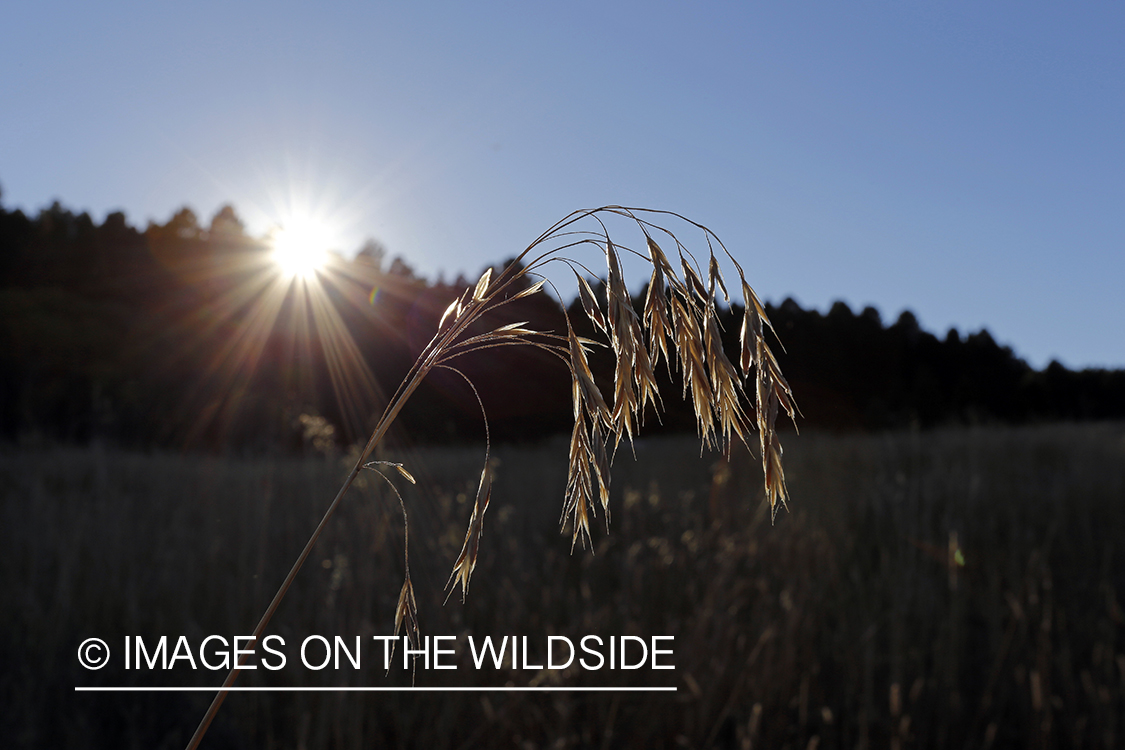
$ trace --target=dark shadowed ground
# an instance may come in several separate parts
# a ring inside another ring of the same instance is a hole
[[[761,500],[759,468],[749,456],[700,458],[694,440],[671,437],[637,442],[635,464],[623,445],[615,467],[610,535],[599,519],[594,552],[574,550],[556,527],[567,467],[564,442],[497,450],[496,483],[469,597],[442,605],[444,584],[462,543],[483,450],[431,449],[401,455],[419,486],[399,481],[410,515],[410,563],[424,635],[523,636],[540,645],[551,635],[675,635],[674,671],[474,669],[464,653],[456,671],[417,670],[416,685],[675,685],[675,694],[337,694],[242,694],[229,697],[203,747],[218,748],[504,747],[1115,748],[1125,741],[1125,552],[1125,426],[1103,425],[975,429],[865,436],[789,435],[785,457],[794,504],[772,524]],[[124,637],[247,635],[332,496],[343,472],[341,458],[242,460],[41,447],[0,453],[0,629],[0,699],[6,747],[182,748],[204,711],[210,695],[78,693],[77,685],[218,685],[224,673],[180,666],[170,671],[123,671],[119,656]],[[347,499],[269,628],[292,646],[310,634],[370,637],[390,633],[404,570],[402,514],[382,480],[371,474]],[[239,685],[409,685],[407,672],[365,667],[245,673]],[[117,660],[96,673],[79,668],[75,649],[92,635],[117,648]]]

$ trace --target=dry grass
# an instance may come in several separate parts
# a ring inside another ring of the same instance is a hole
[[[722,446],[728,453],[735,435],[744,443],[752,431],[741,381],[756,370],[755,409],[766,495],[772,510],[786,502],[787,494],[775,421],[780,408],[795,417],[794,400],[763,333],[770,324],[741,267],[712,231],[675,213],[613,206],[573,212],[543,233],[497,276],[488,268],[475,285],[449,304],[432,339],[423,349],[393,396],[347,477],[254,630],[253,637],[259,640],[333,514],[363,468],[378,469],[367,461],[421,382],[436,368],[453,371],[472,384],[454,362],[470,352],[505,346],[531,346],[559,358],[568,368],[572,377],[574,425],[569,451],[569,469],[562,511],[563,524],[570,518],[573,546],[581,539],[592,545],[590,523],[600,505],[608,528],[612,460],[624,439],[631,443],[647,408],[660,402],[654,370],[658,355],[681,370],[685,396],[690,396],[704,448]],[[534,331],[519,321],[479,330],[477,325],[515,300],[542,292],[550,264],[563,264],[576,275],[585,313],[607,338],[616,362],[612,405],[604,398],[589,368],[587,350],[598,343],[578,337],[567,315],[565,331]],[[477,563],[485,517],[492,491],[487,440],[485,458],[464,542],[446,586],[450,591],[458,585],[464,598]],[[745,304],[739,371],[723,350],[716,316],[717,294],[730,301],[715,246],[737,272]],[[637,314],[624,280],[620,255],[623,251],[645,262],[652,270],[641,317]],[[396,636],[403,625],[414,642],[418,636],[418,617],[408,557],[405,578],[396,607]],[[595,296],[585,276],[596,276],[575,254],[594,251],[606,265],[604,306]],[[242,668],[233,666],[187,749],[195,750]],[[645,240],[643,252],[615,243],[606,224],[623,219]],[[701,233],[707,248],[706,271],[669,225]],[[678,272],[653,235],[671,242],[680,265]]]
[[[468,352],[506,345],[531,345],[556,356],[568,365],[572,379],[574,425],[569,452],[569,473],[562,516],[571,520],[572,542],[590,542],[590,522],[600,504],[608,525],[611,461],[623,439],[633,440],[647,406],[656,408],[660,401],[654,370],[660,356],[682,371],[685,396],[690,394],[704,447],[724,446],[728,451],[734,435],[744,442],[752,431],[746,412],[742,380],[756,368],[755,404],[767,495],[773,509],[787,498],[775,422],[779,406],[795,416],[792,394],[780,372],[763,332],[770,323],[739,265],[711,231],[672,213],[615,207],[608,207],[572,213],[538,238],[495,279],[487,269],[473,289],[452,302],[442,318],[436,335],[423,351],[399,393],[408,398],[412,385],[436,366],[456,370],[450,363]],[[568,317],[565,332],[537,332],[515,322],[483,332],[473,331],[473,323],[512,301],[539,292],[546,282],[545,272],[550,263],[562,263],[574,271],[586,316],[606,337],[616,360],[612,405],[602,394],[586,360],[591,342],[577,336]],[[737,271],[746,306],[741,339],[741,376],[722,348],[715,312],[719,290],[730,301],[714,248],[717,244]],[[465,593],[475,564],[484,513],[487,507],[488,464],[486,459],[466,539],[451,578]],[[643,260],[652,268],[641,317],[637,314],[623,277],[620,255],[623,251]],[[700,278],[698,261],[670,229],[652,222],[652,217],[679,222],[702,233],[708,249],[706,286]],[[570,255],[586,248],[594,249],[606,264],[605,303],[599,302],[588,281],[589,268]],[[627,218],[644,238],[645,252],[615,245],[606,226],[605,217]],[[652,235],[667,237],[675,246],[682,274],[678,274]],[[395,394],[384,418],[393,418],[400,395]],[[378,428],[363,455],[371,451],[381,433]],[[525,287],[528,278],[540,279]]]
[[[660,358],[681,371],[685,397],[691,397],[703,446],[730,449],[734,435],[745,443],[752,431],[742,381],[756,370],[755,407],[767,496],[774,510],[787,499],[776,425],[779,407],[795,417],[793,398],[763,333],[769,322],[740,265],[710,230],[672,213],[616,207],[577,211],[546,231],[494,280],[487,269],[474,288],[452,302],[440,322],[438,333],[418,358],[416,369],[403,384],[407,394],[413,377],[421,378],[433,367],[455,368],[448,363],[469,352],[492,347],[519,344],[537,347],[565,361],[572,377],[574,426],[569,449],[569,472],[562,516],[570,519],[573,543],[591,543],[590,522],[600,504],[608,526],[611,461],[624,438],[631,442],[648,407],[657,408],[660,400],[654,369]],[[577,336],[568,317],[565,332],[536,332],[514,322],[482,333],[471,330],[475,321],[510,302],[540,291],[548,264],[562,263],[574,271],[584,311],[592,324],[604,334],[615,356],[613,403],[603,396],[586,360],[591,342]],[[746,309],[741,334],[740,373],[722,348],[715,309],[719,292],[730,301],[715,249],[717,245],[737,272]],[[452,578],[466,592],[476,558],[484,512],[487,507],[487,458],[469,529]],[[640,316],[624,282],[620,256],[623,251],[643,260],[652,270]],[[701,279],[699,261],[668,227],[654,223],[653,218],[677,222],[702,233],[707,248],[705,285]],[[606,226],[606,217],[624,218],[635,225],[646,244],[643,252],[615,244]],[[589,248],[595,250],[605,263],[605,303],[598,300],[586,276],[595,274],[571,254]],[[674,244],[681,269],[678,273],[652,235],[664,236]],[[524,288],[529,277],[540,280]],[[393,414],[394,399],[387,412]]]
[[[572,555],[557,535],[557,501],[568,478],[565,441],[525,448],[495,447],[488,542],[480,547],[473,594],[465,604],[442,605],[448,566],[463,546],[462,522],[474,505],[481,448],[446,448],[379,457],[407,464],[418,485],[403,484],[418,606],[430,633],[500,635],[664,634],[676,636],[675,673],[533,673],[506,669],[425,674],[425,684],[676,684],[675,697],[580,695],[234,695],[206,739],[208,747],[547,747],[670,748],[674,747],[873,748],[1118,748],[1125,730],[1125,573],[1119,543],[1125,532],[1125,430],[1119,424],[842,437],[808,434],[787,439],[788,482],[802,502],[771,527],[760,467],[737,451],[728,462],[685,439],[637,440],[636,460],[619,463],[611,496],[616,533],[594,536],[595,555]],[[12,747],[182,747],[205,705],[196,696],[76,695],[73,685],[208,684],[213,673],[84,672],[75,663],[74,645],[93,634],[118,645],[125,634],[239,634],[258,613],[320,512],[321,499],[348,469],[325,461],[198,459],[83,449],[0,453],[0,645],[0,719]],[[403,532],[398,498],[376,474],[365,472],[351,499],[334,518],[271,628],[292,644],[311,633],[370,636],[390,632],[403,574]],[[408,685],[409,672],[373,669],[314,672],[244,675],[247,684]],[[965,565],[948,554],[953,536]]]

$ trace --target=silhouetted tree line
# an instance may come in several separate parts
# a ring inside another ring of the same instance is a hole
[[[437,324],[448,303],[474,280],[427,282],[371,241],[352,259],[337,257],[320,276],[321,295],[311,295],[277,276],[264,241],[248,236],[234,209],[225,206],[205,225],[186,207],[166,222],[138,230],[115,212],[99,224],[56,203],[33,217],[0,208],[0,438],[14,440],[37,436],[76,442],[102,438],[129,445],[260,450],[347,443],[366,433]],[[802,426],[866,430],[948,424],[1125,418],[1125,370],[1069,370],[1056,362],[1037,372],[983,331],[962,337],[953,329],[942,339],[922,330],[909,311],[887,326],[870,306],[857,315],[841,302],[824,315],[789,300],[766,309],[786,350],[778,355],[803,412]],[[570,429],[570,378],[564,365],[545,352],[518,346],[466,355],[455,364],[475,386],[489,417],[493,440],[532,439]],[[418,442],[475,439],[484,434],[480,405],[463,377],[449,370],[434,371],[400,417],[398,433]],[[526,321],[542,331],[563,328],[562,308],[540,293],[512,303],[492,323]],[[646,415],[646,432],[695,429],[690,412],[682,403],[679,376],[663,373],[663,413]],[[721,315],[729,350],[735,353],[741,309],[736,306]],[[603,350],[591,361],[609,394],[612,362]],[[569,311],[579,333],[594,334],[576,302]]]

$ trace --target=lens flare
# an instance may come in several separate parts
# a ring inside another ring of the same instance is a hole
[[[200,294],[207,296],[206,314],[192,322],[187,350],[205,352],[201,374],[177,416],[183,423],[188,442],[222,434],[238,425],[260,378],[281,384],[292,400],[285,408],[298,409],[319,399],[326,384],[334,392],[340,428],[347,437],[366,433],[366,415],[378,411],[385,399],[344,318],[360,310],[372,314],[367,294],[379,281],[377,268],[353,264],[337,252],[344,240],[338,214],[297,209],[275,212],[273,228],[257,240],[245,234],[247,253],[206,254],[207,259],[219,258],[200,271]]]

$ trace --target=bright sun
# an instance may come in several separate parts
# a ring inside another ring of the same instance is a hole
[[[286,276],[306,279],[310,278],[323,268],[329,258],[328,250],[333,240],[333,233],[329,227],[318,221],[311,219],[294,217],[284,223],[273,233],[271,241],[273,260]]]

